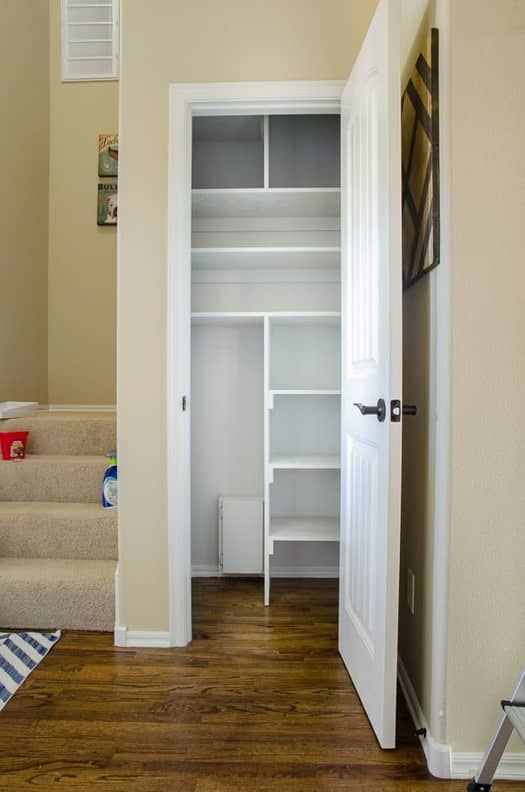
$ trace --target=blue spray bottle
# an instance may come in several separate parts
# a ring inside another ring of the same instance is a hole
[[[117,455],[117,450],[112,450],[106,454],[110,461],[104,475],[102,495],[102,506],[105,508],[116,508],[118,505],[118,478]]]

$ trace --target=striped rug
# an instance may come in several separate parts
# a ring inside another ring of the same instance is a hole
[[[0,633],[0,710],[2,710],[17,690],[60,638],[60,631],[49,633],[30,632],[10,633]]]

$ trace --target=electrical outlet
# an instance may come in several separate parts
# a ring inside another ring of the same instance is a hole
[[[411,613],[414,614],[415,610],[415,576],[413,571],[408,567],[407,572],[406,601],[407,605]]]

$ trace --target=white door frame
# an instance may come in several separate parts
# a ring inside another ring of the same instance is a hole
[[[191,120],[194,115],[285,114],[339,112],[343,81],[319,81],[315,82],[280,82],[185,84],[170,84],[169,89],[168,239],[167,275],[167,490],[170,629],[170,646],[185,646],[191,639],[191,505],[189,497],[191,472],[187,464],[190,457],[190,412],[182,412],[182,398],[186,396],[189,405],[191,373],[190,348],[191,336]]]
[[[182,396],[190,397],[191,282],[191,120],[193,115],[339,112],[343,81],[321,81],[317,82],[257,82],[193,84],[170,84],[169,89],[168,241],[167,248],[167,341],[166,364],[167,410],[167,490],[169,609],[170,614],[169,641],[171,646],[184,646],[191,641],[191,505],[188,495],[191,471],[187,463],[190,455],[190,427],[189,412],[182,412]],[[450,359],[451,325],[450,249],[448,244],[450,199],[448,167],[442,168],[442,205],[446,188],[446,205],[442,207],[442,231],[448,256],[441,266],[446,269],[433,292],[434,313],[431,331],[432,364],[431,382],[439,408],[440,419],[435,428],[434,447],[435,492],[434,537],[434,569],[432,672],[432,725],[439,740],[443,732],[442,713],[446,690],[446,628],[447,620],[450,451]],[[441,140],[441,157],[448,164],[449,151],[447,129],[443,129]],[[448,121],[446,102],[440,101],[441,121],[443,128]]]

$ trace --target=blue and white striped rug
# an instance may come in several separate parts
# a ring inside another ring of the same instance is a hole
[[[17,690],[60,638],[60,631],[49,633],[30,632],[10,633],[0,633],[0,710],[2,710]]]

